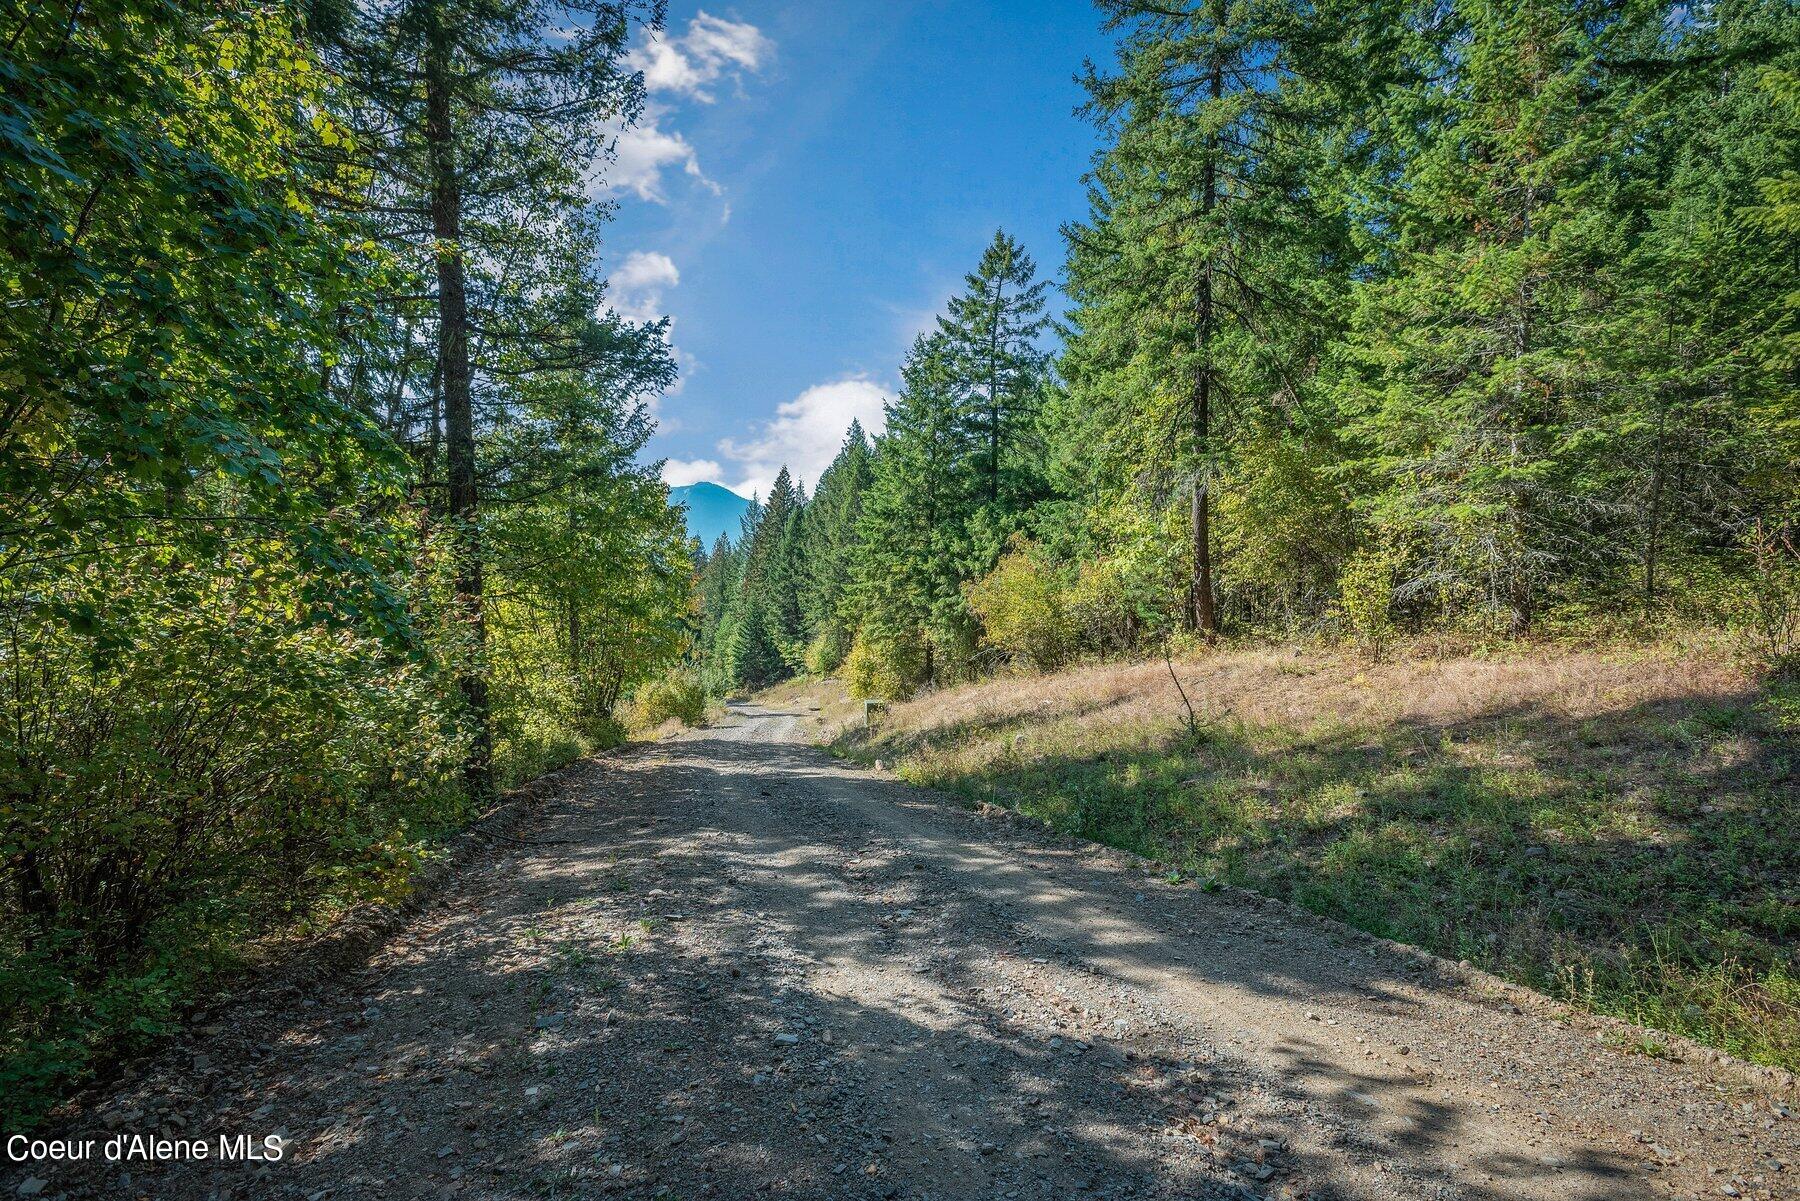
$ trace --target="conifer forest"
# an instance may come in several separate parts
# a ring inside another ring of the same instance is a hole
[[[965,279],[897,364],[882,429],[853,424],[816,480],[785,467],[735,530],[708,546],[689,536],[648,447],[681,368],[668,320],[614,304],[606,174],[651,99],[633,45],[666,22],[663,0],[0,0],[0,1117],[29,1126],[114,1059],[153,1046],[274,939],[304,939],[361,906],[400,899],[456,833],[543,773],[791,681],[841,683],[847,699],[893,703],[1102,664],[1147,664],[1151,683],[1246,647],[1319,647],[1369,665],[1417,653],[1504,656],[1522,648],[1645,647],[1685,630],[1760,683],[1773,731],[1799,728],[1800,488],[1800,11],[1781,0],[1095,0],[1111,54],[1041,65],[1079,82],[1096,152],[1056,244],[1027,245],[1004,229],[969,250]],[[1728,1028],[1800,1029],[1793,942],[1800,934],[1794,769],[1765,791],[1756,882],[1707,915],[1705,964],[1742,963],[1762,1007]],[[1206,746],[1206,706],[1183,690],[1169,718]],[[1791,1041],[1750,1056],[1795,1065]]]

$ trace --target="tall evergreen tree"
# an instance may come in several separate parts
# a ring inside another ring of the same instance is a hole
[[[738,591],[741,573],[741,555],[726,535],[721,534],[699,569],[696,587],[699,612],[695,638],[694,657],[702,677],[713,690],[722,691],[729,686],[720,668],[721,629],[732,601]]]
[[[855,627],[855,616],[847,606],[866,495],[873,476],[872,448],[859,421],[853,421],[840,450],[818,481],[814,496],[806,510],[805,531],[806,580],[802,599],[803,613],[810,636],[827,640],[823,649],[828,671],[848,649],[847,631]]]
[[[1618,248],[1598,263],[1581,302],[1593,312],[1580,335],[1606,369],[1589,437],[1599,448],[1588,465],[1620,515],[1605,532],[1636,565],[1629,582],[1647,608],[1663,602],[1669,578],[1691,579],[1692,556],[1737,541],[1746,522],[1774,514],[1800,493],[1776,482],[1800,478],[1800,427],[1772,418],[1792,392],[1792,360],[1769,351],[1800,328],[1800,306],[1783,299],[1777,281],[1793,272],[1796,227],[1784,231],[1743,201],[1782,170],[1783,148],[1800,143],[1800,93],[1786,106],[1770,83],[1800,60],[1800,15],[1790,5],[1722,4],[1702,23],[1653,7],[1614,35],[1606,58],[1614,63],[1599,101],[1615,142],[1608,164],[1621,180],[1607,215]]]
[[[1108,139],[1090,177],[1090,216],[1068,229],[1072,335],[1061,369],[1067,383],[1059,419],[1075,469],[1098,504],[1129,488],[1157,507],[1178,488],[1186,494],[1190,571],[1186,609],[1190,626],[1209,636],[1219,629],[1213,495],[1230,456],[1221,421],[1227,406],[1243,411],[1293,394],[1328,320],[1321,302],[1346,267],[1334,261],[1342,228],[1317,194],[1329,175],[1308,176],[1304,169],[1323,158],[1304,86],[1316,74],[1321,89],[1346,74],[1342,44],[1359,22],[1327,19],[1280,0],[1212,0],[1173,6],[1141,0],[1102,0],[1108,27],[1121,32],[1117,68],[1110,74],[1088,66],[1088,110]]]
[[[393,0],[345,13],[339,4],[318,5],[354,135],[340,143],[339,153],[370,173],[372,186],[362,208],[374,228],[431,287],[429,305],[412,308],[400,324],[424,339],[430,364],[427,379],[419,379],[410,356],[386,357],[382,365],[398,373],[387,409],[402,417],[396,433],[423,451],[431,478],[442,481],[441,509],[456,539],[454,587],[472,649],[459,672],[474,733],[466,779],[477,793],[492,789],[488,682],[480,651],[485,641],[483,490],[478,442],[483,428],[503,418],[512,384],[534,371],[598,367],[619,342],[589,338],[591,296],[532,285],[571,276],[533,261],[572,237],[592,248],[586,173],[603,152],[609,122],[633,119],[642,103],[643,81],[623,60],[634,24],[659,24],[661,7],[618,0]]]
[[[1472,602],[1500,615],[1515,634],[1528,630],[1540,606],[1545,580],[1570,570],[1592,570],[1611,548],[1589,533],[1605,528],[1605,501],[1581,467],[1586,445],[1578,406],[1595,384],[1581,349],[1590,275],[1607,238],[1592,219],[1604,130],[1586,95],[1606,26],[1585,20],[1578,0],[1533,0],[1520,4],[1465,0],[1438,30],[1421,83],[1394,96],[1401,115],[1385,127],[1395,141],[1414,136],[1381,219],[1395,242],[1395,271],[1363,291],[1349,354],[1360,365],[1347,406],[1374,453],[1367,464],[1385,483],[1370,508],[1378,530],[1406,556],[1403,592],[1457,607]]]
[[[1047,356],[1036,343],[1049,321],[1044,315],[1046,282],[1035,279],[1036,265],[1020,245],[1003,231],[997,231],[975,270],[965,277],[965,291],[949,300],[947,313],[938,319],[938,327],[961,382],[963,417],[977,459],[970,465],[982,475],[981,492],[989,509],[1017,511],[1036,496],[1039,461],[1036,422],[1045,384]]]
[[[780,469],[767,501],[754,507],[754,525],[747,515],[740,586],[731,611],[730,677],[737,686],[756,688],[766,686],[786,677],[798,662],[805,639],[800,600],[802,572],[800,537],[804,495],[785,466]]]
[[[871,481],[864,504],[854,597],[861,616],[861,632],[916,682],[954,675],[966,665],[974,635],[961,588],[970,567],[969,523],[983,496],[983,477],[968,468],[976,459],[960,404],[962,394],[960,366],[945,335],[940,331],[917,338],[902,369],[902,392],[886,409],[886,431],[877,442]]]

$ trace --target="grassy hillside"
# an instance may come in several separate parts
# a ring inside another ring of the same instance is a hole
[[[1249,886],[1367,930],[1470,962],[1593,1009],[1714,1044],[1761,1063],[1800,1066],[1800,683],[1757,681],[1701,649],[1607,651],[1542,649],[1493,657],[1410,658],[1373,664],[1345,654],[1279,649],[1225,650],[1175,667],[1199,717],[1193,730],[1164,662],[1091,666],[1051,676],[1005,678],[896,705],[872,732],[846,731],[835,749],[866,761],[881,757],[908,779],[1028,813],[1066,832],[1148,854],[1188,878]]]

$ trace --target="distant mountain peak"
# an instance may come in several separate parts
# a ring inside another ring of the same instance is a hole
[[[669,489],[670,504],[685,506],[687,533],[701,540],[703,546],[709,551],[721,534],[734,538],[739,534],[741,521],[750,504],[749,500],[714,482],[705,481]]]

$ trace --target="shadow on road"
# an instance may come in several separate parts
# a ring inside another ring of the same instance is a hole
[[[1153,885],[1096,864],[1082,847],[949,809],[925,793],[844,769],[813,749],[754,740],[740,727],[645,749],[593,768],[584,792],[560,803],[471,890],[319,1003],[272,1015],[265,1056],[219,1074],[148,1084],[130,1104],[162,1105],[192,1132],[286,1125],[297,1139],[292,1159],[268,1169],[189,1164],[138,1173],[130,1188],[156,1196],[598,1197],[1037,1198],[1449,1197],[1506,1201],[1526,1195],[1607,1201],[1643,1196],[1639,1167],[1609,1150],[1549,1151],[1495,1136],[1400,1069],[1352,1066],[1325,1022],[1271,1023],[1269,1001],[1331,1014],[1352,1005],[1402,1018],[1419,1010],[1423,968],[1317,930],[1267,920],[1237,901]],[[119,1169],[95,1167],[52,1180],[73,1195],[110,1195]],[[1154,1008],[1206,999],[1198,1021],[1168,1023]]]

